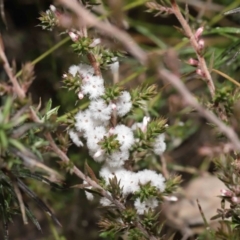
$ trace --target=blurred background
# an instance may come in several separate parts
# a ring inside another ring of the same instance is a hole
[[[168,171],[172,174],[181,174],[183,179],[181,194],[187,202],[181,201],[176,205],[167,204],[165,210],[159,220],[160,221],[167,219],[166,233],[170,230],[179,231],[175,238],[180,240],[183,233],[182,229],[187,229],[192,236],[203,231],[202,221],[199,212],[191,209],[193,199],[202,199],[201,203],[208,213],[214,215],[216,208],[211,206],[220,206],[220,201],[215,197],[223,186],[216,178],[209,175],[215,171],[212,161],[216,156],[207,150],[216,143],[212,128],[195,112],[188,108],[182,99],[172,87],[160,81],[152,71],[142,71],[142,67],[130,55],[120,59],[120,80],[124,80],[134,72],[139,73],[124,85],[125,89],[133,88],[143,83],[156,83],[159,87],[159,95],[150,105],[150,114],[152,118],[162,116],[168,119],[169,128],[166,136],[167,138],[168,149],[164,156]],[[183,78],[187,86],[196,96],[207,99],[209,95],[206,85],[195,73],[195,69],[186,63],[190,57],[194,57],[194,52],[178,29],[179,23],[173,16],[156,16],[152,13],[148,13],[143,1],[124,0],[119,2],[122,7],[133,4],[131,8],[122,12],[121,18],[108,18],[110,22],[126,29],[137,42],[145,49],[158,56],[159,62],[171,70],[176,70]],[[72,189],[61,191],[54,191],[38,182],[29,182],[31,187],[47,204],[57,216],[63,227],[59,228],[33,204],[30,204],[41,224],[43,231],[39,232],[31,223],[24,225],[20,216],[16,217],[10,228],[10,239],[19,240],[46,240],[83,239],[89,240],[104,239],[99,237],[99,229],[97,225],[102,210],[98,206],[97,202],[88,202],[82,190]],[[215,68],[228,73],[233,78],[239,79],[240,61],[237,53],[240,49],[239,32],[221,31],[216,27],[231,27],[235,29],[240,28],[240,14],[224,17],[221,12],[240,6],[240,1],[226,0],[181,0],[177,1],[184,11],[186,2],[188,4],[190,25],[194,29],[204,25],[204,36],[207,62],[211,62],[211,56],[215,56],[211,63]],[[53,1],[33,0],[9,0],[4,2],[4,9],[7,23],[1,20],[0,27],[6,53],[10,62],[15,61],[17,70],[21,69],[22,64],[32,61],[62,40],[65,36],[60,35],[61,30],[56,29],[51,32],[42,30],[39,26],[39,13],[46,10]],[[35,79],[30,89],[29,93],[36,104],[41,100],[44,105],[51,98],[54,106],[61,106],[59,116],[75,108],[77,97],[72,93],[62,88],[61,75],[68,70],[69,66],[86,61],[82,57],[77,56],[69,46],[70,41],[62,46],[35,65]],[[86,159],[90,166],[97,171],[100,166],[89,158],[85,149],[81,149],[71,146],[69,150],[69,158],[82,170]],[[46,164],[61,172],[65,179],[66,185],[75,185],[81,183],[79,179],[61,170],[55,158],[46,159]],[[142,169],[146,166],[161,172],[162,168],[161,161],[157,159],[153,162],[147,161],[141,165]],[[220,77],[213,74],[217,86],[231,89],[235,86]],[[111,10],[116,11],[109,0],[103,2],[106,7],[105,11]],[[110,83],[111,77],[107,70],[103,70],[103,74]],[[176,62],[171,66],[168,59],[175,55]],[[1,69],[0,78],[6,79],[5,73]],[[135,120],[140,120],[143,114],[136,114]],[[101,35],[107,45],[110,40]],[[91,29],[91,34],[98,35],[95,31]],[[182,212],[178,209],[189,209]],[[100,8],[94,8],[97,13]]]

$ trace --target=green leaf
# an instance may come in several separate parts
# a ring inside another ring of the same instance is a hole
[[[50,111],[52,107],[52,101],[50,98],[49,101],[47,103],[45,110],[46,113]]]
[[[6,135],[4,131],[2,130],[0,130],[0,144],[3,149],[6,149],[8,146],[8,140]]]
[[[10,137],[9,141],[9,145],[10,144],[17,149],[21,151],[24,151],[26,149],[24,145],[20,142],[18,140],[12,139]]]
[[[9,118],[12,105],[12,100],[9,96],[4,104],[4,106],[2,116],[3,117],[2,121],[6,123],[7,123],[7,122]]]

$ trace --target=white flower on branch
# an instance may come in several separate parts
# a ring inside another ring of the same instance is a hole
[[[131,109],[132,107],[131,96],[128,91],[123,91],[119,97],[116,102],[117,110],[117,112],[118,116],[122,117],[126,115]]]
[[[130,193],[133,193],[139,190],[140,189],[136,173],[132,172],[120,167],[120,168],[109,167],[109,166],[105,164],[100,171],[100,176],[105,180],[106,184],[109,184],[109,180],[114,178],[115,176],[119,182],[121,189],[122,187],[123,194],[126,198]]]
[[[120,148],[121,151],[125,151],[129,150],[134,143],[134,137],[132,129],[122,124],[116,126],[113,131],[114,134],[117,134],[117,139],[121,145]]]
[[[89,65],[80,63],[79,65],[74,65],[70,66],[68,72],[74,76],[75,77],[78,72],[83,79],[90,77],[92,77],[94,74],[94,69]]]
[[[166,150],[166,143],[164,142],[165,138],[165,135],[163,134],[159,134],[161,135],[158,135],[154,142],[153,146],[153,150],[155,154],[160,155]]]
[[[123,166],[125,161],[129,159],[129,152],[127,151],[117,151],[113,152],[110,156],[106,158],[106,161],[110,167],[119,167]]]
[[[163,192],[165,188],[165,179],[162,175],[155,172],[156,171],[149,170],[145,170],[137,172],[137,173],[129,171],[121,167],[112,167],[107,164],[105,164],[100,171],[100,176],[105,180],[106,184],[109,184],[109,180],[115,177],[116,177],[119,183],[121,188],[122,188],[123,194],[126,198],[130,193],[134,193],[140,190],[140,185],[144,185],[148,183],[152,184],[151,185],[151,186],[155,186],[160,192]]]
[[[89,109],[91,113],[92,118],[96,120],[105,121],[109,121],[111,117],[112,109],[110,104],[107,105],[105,101],[104,100],[99,98],[93,101],[92,100],[89,106]]]
[[[84,78],[90,77],[94,75],[94,70],[92,66],[85,64],[81,63],[77,66],[79,67],[79,71],[80,75]]]
[[[80,140],[78,135],[75,131],[71,130],[69,132],[69,136],[72,141],[75,145],[79,147],[82,146],[83,146],[83,144],[81,140]]]
[[[97,76],[90,76],[92,77],[88,77],[88,81],[84,81],[81,87],[82,92],[84,95],[88,94],[90,99],[96,99],[105,94],[105,89],[103,83],[103,79],[101,77]]]
[[[68,71],[74,78],[76,75],[79,71],[79,67],[77,65],[73,65],[69,67]]]
[[[158,206],[158,202],[156,198],[154,197],[152,197],[148,199],[141,202],[140,198],[137,198],[134,203],[134,206],[137,211],[137,212],[139,215],[143,215],[145,211],[146,212],[150,210],[150,209],[153,210]]]
[[[75,117],[76,121],[75,125],[76,129],[80,132],[87,132],[92,130],[94,126],[93,123],[92,119],[91,118],[91,112],[88,110],[84,110],[86,111],[79,111],[76,115]]]
[[[92,130],[85,133],[84,136],[86,137],[87,141],[87,145],[88,149],[94,152],[97,152],[100,148],[99,144],[98,144],[103,138],[106,134],[106,130],[105,127],[101,126],[97,126],[92,129]]]
[[[165,188],[165,178],[161,175],[163,174],[159,174],[152,170],[144,169],[146,170],[139,171],[137,174],[138,180],[141,185],[142,185],[146,184],[150,182],[151,186],[155,186],[159,191],[163,192]]]

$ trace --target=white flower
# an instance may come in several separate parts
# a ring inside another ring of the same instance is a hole
[[[103,166],[99,172],[99,174],[102,178],[106,180],[107,183],[109,183],[108,180],[110,175],[111,175],[118,169],[111,168],[107,165],[103,165]]]
[[[85,132],[91,131],[94,127],[94,126],[93,122],[91,118],[91,114],[89,110],[84,110],[86,111],[79,111],[76,115],[75,117],[76,121],[75,125],[76,129],[80,132],[87,131]]]
[[[105,89],[103,83],[103,79],[101,77],[97,76],[93,76],[89,77],[88,81],[86,81],[82,84],[81,89],[83,94],[88,94],[90,99],[94,99],[98,98],[103,95],[104,95]]]
[[[71,130],[69,132],[69,136],[75,145],[79,147],[82,146],[83,146],[83,144],[81,140],[80,140],[78,135],[75,131]]]
[[[100,148],[100,146],[98,144],[103,138],[106,134],[106,130],[105,127],[101,126],[96,126],[98,127],[94,127],[90,130],[88,131],[83,135],[86,137],[87,141],[87,145],[88,149],[94,152],[97,152]]]
[[[106,184],[109,184],[109,179],[111,179],[115,177],[117,178],[118,182],[120,182],[120,186],[123,190],[123,195],[126,196],[131,193],[133,193],[139,190],[138,178],[137,177],[136,173],[132,172],[120,167],[121,168],[117,168],[109,167],[109,166],[105,164],[100,171],[100,175],[106,182]]]
[[[73,65],[71,67],[70,65],[68,72],[72,75],[73,75],[74,78],[76,75],[79,71],[79,67],[77,65]]]
[[[80,63],[78,66],[79,70],[78,70],[80,74],[82,77],[83,78],[85,78],[92,77],[94,73],[94,70],[92,66],[85,64]]]
[[[67,71],[75,77],[77,73],[79,73],[83,79],[87,78],[85,79],[92,77],[94,73],[94,69],[89,65],[80,63],[77,67],[77,65],[74,65],[70,66],[69,70]],[[71,37],[74,39],[79,36],[72,32],[71,31]],[[70,36],[70,33],[69,34]]]
[[[117,134],[117,139],[119,142],[121,146],[120,145],[120,150],[122,151],[126,151],[130,149],[134,142],[134,136],[132,131],[131,128],[128,127],[122,124],[116,126],[113,131],[114,134]]]
[[[143,215],[145,211],[146,212],[150,210],[150,209],[153,210],[158,206],[158,202],[156,198],[154,197],[152,197],[148,199],[143,201],[142,203],[140,199],[141,198],[137,198],[134,203],[134,207],[136,208],[137,212],[139,215]]]
[[[111,117],[111,115],[112,109],[110,103],[108,106],[103,99],[97,99],[93,101],[92,100],[89,106],[89,110],[91,111],[91,115],[93,119],[98,120],[105,121],[109,121]]]
[[[118,98],[116,102],[117,110],[117,114],[121,117],[125,115],[130,111],[132,107],[131,96],[128,91],[123,91],[119,97]]]
[[[120,185],[123,189],[123,194],[125,197],[129,195],[130,193],[134,193],[138,191],[139,191],[140,187],[138,183],[138,181],[137,174],[134,172],[128,171],[126,175],[127,176],[124,176],[121,180]]]
[[[165,187],[165,178],[161,175],[163,174],[159,174],[154,171],[146,169],[141,171],[137,172],[138,182],[143,185],[148,183],[149,181],[153,187],[154,186],[162,192],[164,191]]]
[[[125,161],[129,159],[129,152],[127,151],[116,151],[114,152],[108,157],[106,159],[107,162],[110,167],[118,167],[123,166]]]
[[[166,149],[166,143],[164,142],[165,138],[165,135],[163,134],[159,134],[161,135],[158,135],[154,142],[153,146],[153,150],[155,154],[159,155],[163,153]]]

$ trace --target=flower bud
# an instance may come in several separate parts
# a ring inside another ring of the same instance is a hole
[[[145,116],[143,119],[143,122],[141,128],[142,132],[146,132],[148,123],[150,121],[150,117]]]
[[[84,98],[84,94],[80,91],[78,94],[78,97],[80,100]]]
[[[195,59],[192,58],[191,57],[188,61],[189,64],[195,66],[197,66],[199,63],[199,61]]]
[[[198,42],[198,49],[201,50],[204,48],[205,43],[203,39],[200,39]]]
[[[72,40],[72,41],[76,42],[78,40],[79,36],[73,32],[69,32],[69,35]]]
[[[117,106],[115,105],[117,104],[112,103],[111,106],[112,110],[115,110]]]
[[[195,33],[195,35],[194,35],[197,41],[198,41],[203,32],[204,28],[202,27],[200,27],[200,29],[199,27]]]
[[[176,196],[164,196],[164,199],[167,201],[175,202],[179,200],[178,199]]]
[[[96,158],[100,157],[103,153],[104,151],[101,149],[99,149],[94,155],[93,157]]]
[[[204,74],[202,70],[198,68],[196,71],[196,74],[201,75],[199,76],[204,77]]]
[[[235,203],[239,204],[240,202],[240,198],[235,196],[236,197],[232,197],[231,200],[234,204]]]
[[[227,189],[221,189],[220,192],[221,192],[221,196],[228,197],[232,197],[233,196],[233,192]]]
[[[56,11],[56,7],[54,5],[50,5],[50,9],[54,14]]]

